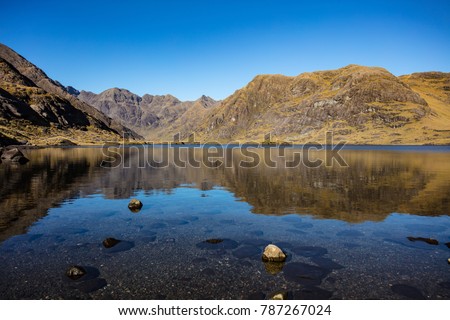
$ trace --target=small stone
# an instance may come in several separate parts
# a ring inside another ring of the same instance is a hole
[[[270,244],[264,249],[264,251],[262,257],[263,262],[264,261],[281,262],[282,262],[286,260],[286,256],[284,252],[278,247],[276,245]]]
[[[106,238],[103,242],[103,246],[106,248],[111,248],[118,244],[118,243],[122,241],[119,240],[114,238]]]
[[[447,261],[448,263],[449,265],[450,263],[450,259],[449,257]]]
[[[79,266],[71,266],[66,272],[66,276],[73,280],[76,280],[82,277],[87,273],[85,269],[83,267]]]
[[[450,247],[450,242],[448,242],[446,243],[445,244],[449,249]]]
[[[413,237],[409,236],[411,237],[407,237],[408,240],[412,242],[419,241],[421,241],[431,245],[439,245],[439,244],[438,240],[430,238],[417,237]]]
[[[133,212],[139,212],[143,206],[142,202],[136,199],[131,199],[128,205],[128,208]]]
[[[271,294],[269,298],[269,300],[287,300],[288,298],[288,293],[286,292],[276,292],[278,293]]]

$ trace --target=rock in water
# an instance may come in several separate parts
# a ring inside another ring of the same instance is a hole
[[[263,262],[264,261],[281,262],[282,262],[286,260],[286,256],[284,252],[278,247],[276,245],[270,244],[264,249],[264,251],[262,257]]]
[[[420,241],[427,243],[431,245],[439,245],[439,244],[438,240],[430,238],[416,237],[411,237],[411,236],[406,238],[411,242]]]
[[[223,242],[223,239],[218,239],[212,238],[214,239],[207,239],[206,242],[212,244],[217,244]]]
[[[136,199],[133,199],[129,202],[128,207],[132,212],[139,212],[143,206],[142,202]]]
[[[103,246],[106,248],[111,248],[118,244],[118,243],[122,241],[119,240],[114,238],[106,238],[103,242]]]
[[[13,162],[18,162],[16,163],[24,164],[28,162],[29,161],[18,148],[11,148],[13,149],[6,150],[5,149],[1,155],[1,159]]]
[[[83,267],[79,266],[71,266],[66,272],[66,276],[73,280],[77,280],[84,276],[87,272],[86,271]]]

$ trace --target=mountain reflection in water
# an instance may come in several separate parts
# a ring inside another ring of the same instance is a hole
[[[197,148],[156,146],[152,148],[137,146],[111,150],[107,155],[102,148],[54,148],[25,150],[30,161],[23,166],[0,163],[0,299],[264,299],[279,291],[293,299],[450,299],[450,280],[448,276],[450,173],[450,147],[350,147],[340,153],[348,166],[319,166],[314,168],[302,165],[287,169],[285,165],[300,149],[251,148],[243,154],[238,149],[224,149],[225,159],[209,158],[216,151]],[[280,246],[288,257],[285,263],[265,263],[260,259],[264,248],[271,243]],[[144,204],[139,212],[128,210],[129,199],[136,197]],[[242,160],[248,164],[252,157],[272,161],[252,167],[239,166]],[[309,154],[310,160],[326,159],[326,152],[316,150]],[[82,270],[87,274],[78,280],[66,276]],[[198,159],[199,166],[182,165]]]
[[[187,165],[184,169],[173,164],[174,152],[187,162],[190,158],[203,159],[205,155],[203,149],[171,148],[163,147],[151,149],[141,148],[118,149],[125,167],[121,164],[109,167],[100,167],[102,160],[111,159],[104,156],[101,148],[52,148],[27,151],[27,157],[32,161],[22,166],[0,165],[0,241],[12,235],[22,233],[35,221],[45,215],[47,210],[66,200],[101,192],[107,199],[131,198],[137,191],[171,193],[174,188],[187,185],[203,190],[208,190],[216,186],[225,188],[234,194],[237,198],[250,204],[254,214],[281,215],[295,213],[312,215],[318,218],[337,219],[351,222],[380,221],[393,212],[398,212],[429,216],[448,215],[450,206],[450,152],[420,152],[420,148],[409,152],[382,150],[347,150],[340,152],[349,167],[338,166],[311,168],[301,165],[294,168],[284,168],[283,163],[288,159],[292,159],[293,150],[287,150],[285,157],[279,157],[277,149],[271,149],[271,158],[278,166],[272,169],[263,163],[253,168],[238,166],[241,160],[249,160],[238,150],[233,150],[233,165],[227,169],[224,165],[218,167],[201,165],[197,168]],[[145,158],[162,159],[167,150],[170,158],[168,167],[152,168],[145,164]],[[266,149],[252,149],[264,160]],[[311,155],[314,159],[324,157],[324,152],[317,151]]]

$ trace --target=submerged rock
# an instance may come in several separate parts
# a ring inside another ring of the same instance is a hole
[[[266,246],[262,255],[262,260],[265,261],[280,262],[284,262],[286,259],[286,255],[280,248],[275,245],[271,244],[267,245],[269,246]]]
[[[201,249],[212,250],[229,250],[237,248],[239,246],[238,242],[235,241],[230,239],[210,239],[206,240],[196,244],[196,247]]]
[[[419,289],[415,287],[409,285],[399,284],[394,284],[391,288],[392,291],[409,299],[421,299],[419,300],[425,299],[425,297]]]
[[[320,285],[322,281],[331,271],[331,270],[308,264],[300,262],[293,262],[287,264],[283,269],[283,273],[285,278],[289,281],[293,281],[301,284],[305,286],[313,286]]]
[[[4,150],[1,155],[1,159],[4,160],[13,162],[23,164],[27,163],[29,161],[18,148],[11,148],[13,149]]]
[[[139,212],[143,206],[142,202],[137,199],[131,199],[128,205],[128,208],[133,212]]]
[[[317,246],[302,246],[298,247],[292,248],[292,252],[299,255],[306,257],[315,257],[322,256],[328,253],[328,250],[325,248]]]
[[[437,245],[439,244],[438,240],[430,238],[417,237],[413,237],[409,236],[411,237],[407,237],[408,240],[413,242],[417,241],[421,241],[427,243],[431,245]]]
[[[446,243],[445,244],[449,249],[450,247],[450,242],[448,242]]]
[[[207,239],[206,242],[212,244],[217,244],[223,242],[223,239]]]
[[[66,276],[71,279],[73,280],[77,280],[84,276],[87,272],[83,267],[79,266],[71,266],[66,272]]]
[[[107,248],[111,248],[118,244],[118,243],[122,241],[114,238],[107,238],[102,242],[104,247]]]

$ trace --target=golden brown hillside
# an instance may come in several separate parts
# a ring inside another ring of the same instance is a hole
[[[62,85],[51,79],[41,70],[11,49],[4,45],[0,44],[0,145],[27,143],[42,145],[49,144],[69,143],[88,144],[99,144],[105,141],[121,141],[123,132],[129,130],[90,106],[70,95]],[[137,134],[131,131],[130,136],[140,138]]]
[[[226,99],[217,107],[204,116],[202,125],[196,130],[202,141],[263,141],[265,134],[271,133],[274,140],[298,143],[315,142],[324,143],[326,131],[333,131],[335,140],[344,140],[349,143],[362,144],[445,144],[450,143],[450,104],[448,99],[449,75],[441,73],[439,80],[427,78],[418,74],[398,78],[382,68],[349,65],[341,69],[300,74],[294,78],[280,75],[261,75],[254,78],[249,84]]]

